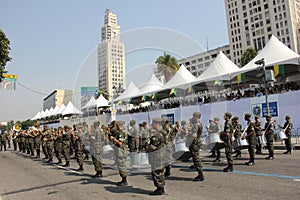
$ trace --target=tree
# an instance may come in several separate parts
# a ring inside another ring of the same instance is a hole
[[[9,56],[10,50],[10,42],[8,38],[6,36],[2,29],[0,29],[0,83],[2,80],[2,75],[5,71],[6,62],[11,61],[11,57]]]
[[[98,92],[98,96],[97,94],[96,99],[102,94],[105,99],[108,100],[110,99],[110,97],[107,91],[105,90],[99,90]]]
[[[249,63],[252,59],[256,57],[258,53],[258,51],[251,47],[249,47],[249,48],[245,50],[242,54],[241,61],[241,67],[242,67]]]
[[[165,78],[165,81],[168,82],[174,75],[178,70],[179,68],[179,64],[178,66],[177,60],[176,58],[168,54],[164,53],[164,55],[158,57],[155,63],[157,64],[158,68],[158,72],[163,74]]]

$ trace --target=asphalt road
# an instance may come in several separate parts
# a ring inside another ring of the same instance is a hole
[[[10,150],[0,152],[0,200],[44,200],[48,199],[55,200],[65,200],[70,199],[74,200],[111,199],[222,199],[300,199],[300,151],[295,151],[290,155],[282,155],[283,150],[276,150],[275,160],[265,160],[266,150],[264,155],[257,155],[256,165],[252,166],[245,166],[243,162],[248,161],[248,155],[245,149],[241,158],[235,160],[235,171],[231,173],[225,173],[221,171],[226,165],[226,159],[222,156],[222,162],[218,163],[213,163],[211,158],[204,157],[203,161],[205,181],[201,182],[193,182],[192,179],[196,176],[196,172],[188,168],[192,161],[186,162],[177,161],[173,166],[172,171],[172,175],[166,179],[166,195],[156,197],[150,196],[147,194],[155,189],[148,169],[141,169],[132,171],[128,178],[129,185],[124,187],[119,187],[115,185],[120,179],[118,172],[109,160],[104,160],[105,165],[103,178],[94,179],[89,176],[94,174],[94,170],[91,161],[85,161],[85,170],[82,174],[73,170],[79,168],[75,160],[72,160],[70,168],[66,168],[53,164],[49,164],[41,159],[35,159],[25,154]]]

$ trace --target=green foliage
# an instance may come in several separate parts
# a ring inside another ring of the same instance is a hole
[[[11,57],[9,56],[10,50],[10,42],[8,38],[6,36],[2,29],[0,29],[0,76],[0,82],[2,79],[2,75],[5,70],[5,67],[8,61],[11,61]]]
[[[34,121],[27,119],[29,120],[24,121],[23,120],[20,124],[23,130],[27,129],[32,126],[36,124],[36,121]]]
[[[251,47],[249,47],[249,48],[245,50],[242,54],[241,61],[241,67],[242,67],[249,63],[252,59],[256,57],[258,53],[258,51]]]
[[[177,71],[178,71],[179,67],[177,60],[175,57],[168,54],[164,53],[164,55],[157,58],[155,63],[158,65],[158,71],[164,75],[167,83],[171,78],[172,78]]]

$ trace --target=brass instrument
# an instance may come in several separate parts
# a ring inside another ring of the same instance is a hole
[[[17,124],[16,123],[13,127],[13,131],[19,132],[21,129],[21,125]]]

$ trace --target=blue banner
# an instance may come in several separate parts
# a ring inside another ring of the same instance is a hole
[[[170,123],[174,124],[174,120],[175,122],[174,117],[174,113],[170,114],[165,114],[161,115],[161,118],[163,118],[167,117],[169,122]]]
[[[269,112],[272,117],[277,117],[278,115],[278,111],[277,102],[269,102]],[[262,103],[262,114],[264,118],[267,114],[267,108],[266,103]]]

